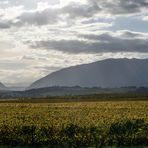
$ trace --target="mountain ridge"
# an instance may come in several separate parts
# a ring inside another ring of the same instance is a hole
[[[136,86],[148,86],[148,59],[134,59],[136,58],[130,59],[125,58],[121,59],[114,59],[110,58],[112,59],[108,59],[91,63],[73,66],[66,68],[60,70],[52,73],[36,81],[32,84],[30,86],[28,89],[34,89],[47,87],[56,86],[67,86],[71,87],[71,86],[92,87],[96,87],[94,86],[101,87],[107,87],[111,88],[115,87]]]
[[[8,90],[7,89],[7,88],[4,84],[0,82],[0,91]]]

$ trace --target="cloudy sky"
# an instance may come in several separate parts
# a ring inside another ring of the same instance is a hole
[[[38,79],[52,72],[68,66],[92,62],[108,58],[148,58],[148,0],[0,0],[0,81],[9,86],[26,86]]]

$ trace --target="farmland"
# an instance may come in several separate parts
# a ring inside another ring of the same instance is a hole
[[[52,103],[38,102],[34,103],[24,102],[0,102],[0,145],[9,145],[14,146],[18,145],[22,146],[26,145],[31,146],[45,146],[54,147],[58,146],[63,147],[77,147],[81,146],[90,147],[88,146],[98,147],[111,145],[120,146],[148,145],[148,101],[101,101],[95,102],[82,102]]]

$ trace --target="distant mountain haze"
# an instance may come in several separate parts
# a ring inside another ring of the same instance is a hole
[[[124,58],[126,59],[109,59],[96,62],[88,64],[80,65],[67,68],[54,72],[39,80],[33,83],[28,89],[34,89],[47,87],[56,86],[65,86],[70,87],[74,86],[89,87],[98,87],[109,88],[120,87],[133,86],[142,87],[140,86],[148,87],[148,59],[128,59]]]

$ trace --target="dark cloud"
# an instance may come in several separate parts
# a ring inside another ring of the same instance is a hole
[[[96,34],[97,35],[93,34],[79,34],[78,37],[91,40],[95,40],[98,41],[96,40],[103,41],[107,41],[112,39],[110,38],[115,39],[121,39],[119,38],[123,39],[122,38],[130,40],[129,39],[133,40],[132,39],[142,38],[141,37],[145,38],[145,34],[143,32],[143,34],[139,32],[133,32],[126,30],[124,31],[118,31],[118,35],[117,37],[117,33],[112,34],[108,32],[98,35]]]
[[[141,33],[136,32],[124,31],[123,33],[122,31],[122,36],[128,38],[135,38],[138,37],[136,38],[141,37],[143,36],[144,37]]]
[[[22,16],[17,17],[18,23],[16,24],[21,24],[21,25],[25,24],[38,25],[55,24],[56,22],[60,20],[60,19],[57,14],[57,12],[52,9],[47,9],[45,10],[40,12],[36,11],[38,12],[26,12],[21,15]]]
[[[62,14],[68,14],[68,17],[73,19],[78,17],[82,17],[87,18],[92,17],[94,14],[99,12],[100,10],[101,12],[101,8],[97,5],[82,4],[74,3],[70,3],[70,4],[62,8],[61,11]]]
[[[97,5],[102,8],[103,11],[110,14],[118,15],[138,13],[141,12],[143,8],[148,8],[148,1],[146,0],[114,0],[110,1],[98,0],[100,1],[96,0],[88,0],[90,4],[95,5]]]
[[[33,48],[40,49],[40,48],[42,49],[51,50],[51,49],[60,51],[64,52],[73,53],[85,52],[85,50],[86,50],[92,45],[87,44],[86,42],[82,42],[77,40],[61,40],[57,41],[40,41],[36,42],[32,45],[30,46]]]
[[[78,36],[86,40],[62,40],[54,41],[56,40],[44,41],[38,41],[31,45],[29,45],[33,48],[38,49],[55,50],[64,52],[69,53],[95,53],[112,52],[116,53],[117,52],[135,52],[148,53],[148,38],[142,39],[134,37],[133,38],[125,38],[125,33],[119,36],[115,35],[114,36],[108,33],[103,33],[105,34],[97,35],[80,35]],[[130,35],[131,36],[132,32]],[[134,32],[133,35],[134,36]]]

